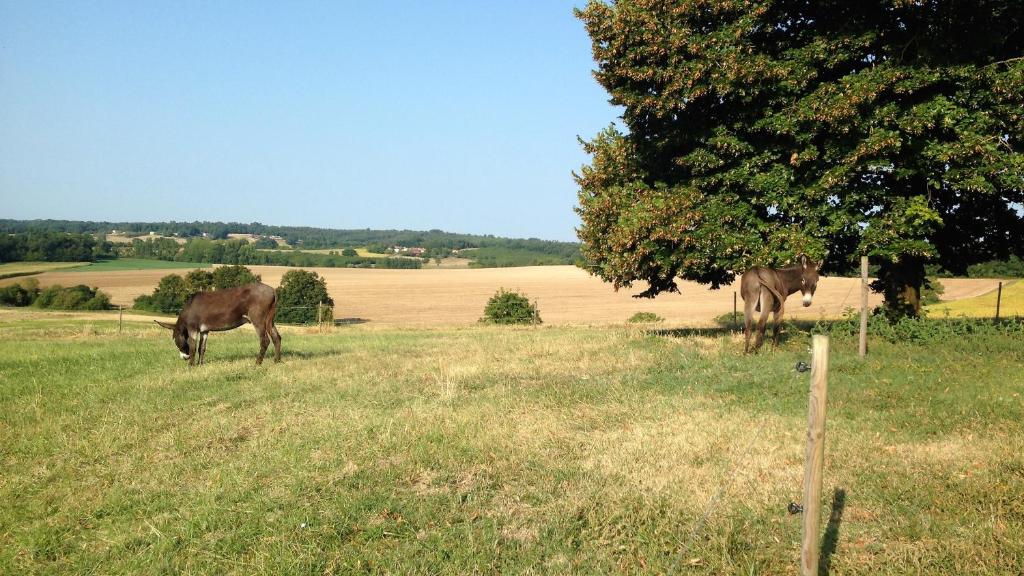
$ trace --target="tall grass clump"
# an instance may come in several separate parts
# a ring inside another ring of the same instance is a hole
[[[626,321],[630,323],[654,323],[663,322],[664,318],[652,312],[637,312]]]

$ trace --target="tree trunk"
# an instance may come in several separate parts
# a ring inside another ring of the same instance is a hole
[[[925,282],[924,260],[914,257],[903,257],[897,262],[886,260],[881,262],[878,274],[878,279],[870,285],[875,292],[882,292],[885,298],[883,306],[885,315],[892,322],[904,317],[919,317],[921,312],[921,289]]]

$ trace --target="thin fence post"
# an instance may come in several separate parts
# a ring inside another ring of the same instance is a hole
[[[317,308],[317,321],[318,331],[322,331],[323,327],[322,326],[322,321],[323,301],[319,301]]]
[[[860,321],[859,344],[859,354],[860,358],[865,358],[867,351],[867,334],[868,312],[868,256],[861,256],[861,304]]]
[[[812,341],[811,381],[810,385],[807,440],[805,463],[803,510],[803,534],[801,556],[801,575],[806,576],[817,576],[820,550],[819,545],[820,503],[822,488],[822,473],[824,453],[824,438],[829,350],[829,337],[825,335],[814,335]]]
[[[737,293],[738,292],[734,291],[734,305],[733,320],[733,324],[734,332],[738,330],[738,316],[737,297]]]
[[[119,313],[118,334],[122,333],[123,319],[123,306],[119,305],[118,307]]]
[[[1002,286],[1003,284],[1001,280],[998,285],[997,293],[997,297],[995,319],[997,323],[1000,317],[1001,297]]]

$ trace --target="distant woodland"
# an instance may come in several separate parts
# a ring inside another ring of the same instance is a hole
[[[21,220],[1,219],[0,227],[0,262],[21,261],[93,261],[97,259],[128,257],[174,261],[254,265],[262,264],[300,266],[418,268],[426,261],[457,255],[470,259],[470,267],[489,267],[573,264],[580,259],[579,244],[535,239],[515,239],[484,235],[459,234],[441,231],[377,230],[346,230],[304,227],[272,226],[259,223],[187,222],[105,222],[58,220]],[[394,247],[419,248],[415,257],[357,256],[353,248],[364,248],[373,253],[394,254]],[[115,244],[105,239],[116,231],[117,235],[133,238],[130,244]],[[253,235],[257,240],[231,239],[228,234]]]

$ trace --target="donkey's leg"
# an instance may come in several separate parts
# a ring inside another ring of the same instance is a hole
[[[199,354],[199,341],[196,337],[196,335],[190,332],[187,340],[187,344],[190,351],[189,362],[189,366],[191,367],[196,365],[197,357]]]
[[[260,347],[256,362],[257,365],[261,365],[271,340],[267,330],[267,323],[262,321],[257,324],[253,322],[257,329],[257,332],[260,338]]]
[[[773,348],[778,348],[778,342],[779,334],[784,314],[784,306],[780,305],[778,309],[774,312],[773,323]]]
[[[199,336],[199,355],[198,364],[203,365],[205,361],[206,345],[207,345],[208,333],[201,332]]]
[[[275,351],[274,362],[276,363],[281,361],[281,338],[280,334],[275,325],[271,321],[270,326],[268,333],[274,345]]]
[[[753,311],[756,298],[753,297],[744,301],[744,354],[749,353],[750,349],[750,343],[751,331],[753,320]]]
[[[768,316],[770,315],[774,302],[774,298],[769,294],[766,293],[762,287],[761,311],[757,326],[757,336],[754,349],[756,352],[763,344]]]

